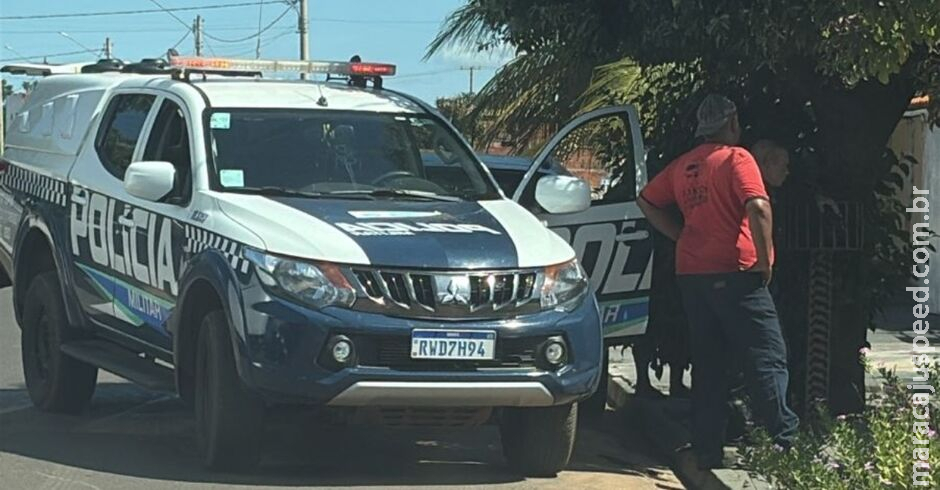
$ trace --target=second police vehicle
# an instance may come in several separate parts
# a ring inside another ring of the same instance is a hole
[[[395,74],[391,64],[174,58],[125,65],[112,59],[88,65],[8,65],[3,71],[44,76],[11,120],[0,168],[0,285],[12,286],[15,317],[22,331],[23,368],[30,397],[37,408],[75,414],[90,403],[99,367],[152,388],[173,390],[195,408],[198,447],[210,467],[246,469],[258,462],[265,410],[278,405],[307,406],[391,423],[445,421],[448,425],[499,424],[506,459],[525,474],[552,474],[567,465],[574,444],[578,403],[590,398],[604,377],[604,343],[645,330],[651,253],[646,226],[632,200],[645,181],[637,116],[631,107],[614,107],[583,115],[567,126],[525,168],[485,167],[447,120],[419,99],[382,87],[382,77]],[[610,181],[611,152],[586,150],[582,143],[598,137],[619,141],[622,197],[606,201],[601,180]],[[262,80],[261,71],[321,73],[341,82]]]

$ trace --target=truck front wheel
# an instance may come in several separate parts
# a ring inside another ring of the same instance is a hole
[[[572,454],[576,436],[578,405],[574,403],[560,406],[529,408],[504,408],[500,422],[500,429],[504,456],[510,466],[527,476],[551,476],[566,468]]]
[[[60,350],[60,346],[71,339],[72,333],[69,329],[56,271],[49,271],[36,276],[29,285],[23,307],[21,341],[23,370],[28,393],[34,405],[44,411],[59,413],[78,414],[86,408],[95,390],[97,375],[97,367],[70,357]]]
[[[213,311],[205,316],[199,331],[196,358],[194,403],[198,443],[206,466],[213,469],[245,471],[253,468],[259,463],[265,410],[262,400],[246,388],[237,374],[233,348],[229,335],[229,329],[222,311]]]

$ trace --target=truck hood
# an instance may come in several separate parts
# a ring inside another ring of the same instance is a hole
[[[216,193],[221,211],[259,236],[269,252],[301,258],[351,264],[368,264],[388,267],[465,270],[539,267],[572,260],[576,256],[570,246],[522,207],[509,200],[445,202],[436,201],[311,199],[298,197],[272,197],[227,193]]]

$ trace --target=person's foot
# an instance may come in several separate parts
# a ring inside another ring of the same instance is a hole
[[[691,394],[690,389],[683,384],[679,383],[670,386],[669,395],[670,397],[679,398],[690,398]]]
[[[636,390],[636,396],[643,398],[649,398],[660,399],[665,398],[665,395],[661,392],[654,388],[649,384],[641,384],[643,383],[637,385]]]

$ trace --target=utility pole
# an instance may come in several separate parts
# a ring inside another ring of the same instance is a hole
[[[309,21],[308,16],[308,0],[299,0],[299,23],[298,25],[300,37],[300,60],[305,61],[309,60],[308,33],[308,25]],[[301,72],[301,79],[307,79],[308,74],[305,72]]]
[[[472,94],[473,92],[473,81],[474,71],[483,68],[480,66],[467,66],[459,68],[460,70],[469,71],[469,93]]]
[[[203,40],[202,39],[203,22],[201,16],[197,15],[194,22],[193,29],[195,45],[195,54],[197,57],[202,55]]]
[[[112,47],[113,47],[111,42],[110,37],[106,37],[104,47],[104,58],[107,59],[111,59],[112,57]]]
[[[0,82],[0,156],[2,156],[4,150],[5,140],[5,120],[6,116],[5,99],[2,89],[5,83]]]

